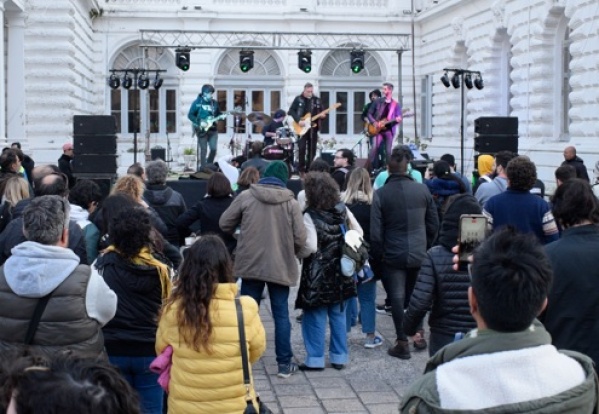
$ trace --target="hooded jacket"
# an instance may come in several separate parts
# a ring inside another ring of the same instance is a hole
[[[431,358],[427,364],[424,376],[411,385],[404,395],[400,408],[400,413],[411,414],[458,414],[462,413],[507,414],[525,413],[530,414],[574,414],[599,412],[597,389],[598,385],[592,362],[587,356],[574,352],[557,350],[551,343],[551,337],[539,322],[535,322],[525,331],[510,333],[502,333],[490,330],[472,331],[464,339],[446,346]]]
[[[570,160],[566,160],[561,164],[564,165],[570,165],[574,167],[576,171],[576,177],[579,178],[583,179],[590,182],[587,170],[583,160],[580,157],[576,156],[576,157]]]
[[[470,284],[470,278],[466,271],[454,271],[453,266],[453,254],[450,250],[456,245],[459,235],[459,223],[461,214],[481,214],[481,208],[474,196],[463,194],[449,201],[441,226],[438,239],[438,245],[428,250],[427,255],[423,262],[413,291],[410,300],[409,306],[404,316],[404,330],[407,335],[414,335],[428,311],[432,309],[428,321],[431,331],[453,336],[458,332],[467,332],[477,327],[471,314],[468,299],[468,288]]]
[[[115,314],[117,301],[115,293],[110,289],[99,275],[91,272],[89,266],[79,264],[79,259],[71,250],[62,247],[43,245],[35,242],[27,241],[13,248],[13,254],[0,269],[0,352],[22,344],[35,308],[40,298],[51,294],[38,326],[32,345],[36,349],[49,354],[66,349],[87,353],[97,356],[102,353],[104,345],[101,326],[107,323]]]
[[[218,223],[224,232],[233,234],[239,225],[240,231],[237,240],[237,247],[234,268],[237,277],[275,283],[285,286],[295,286],[299,277],[299,272],[295,256],[306,243],[306,231],[298,202],[294,198],[293,192],[280,186],[265,184],[254,184],[247,190],[239,194],[228,209],[223,213]]]
[[[167,228],[167,233],[165,237],[169,242],[177,246],[180,244],[180,239],[176,224],[177,218],[186,211],[187,208],[182,195],[178,192],[169,187],[164,184],[152,184],[147,186],[143,196],[145,201],[153,208],[163,221]]]
[[[97,257],[98,253],[98,245],[100,238],[100,231],[89,219],[89,214],[87,210],[78,205],[70,204],[70,219],[76,222],[82,230],[85,241],[88,263],[93,263]]]

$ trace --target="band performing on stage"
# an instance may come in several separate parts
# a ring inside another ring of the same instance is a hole
[[[324,110],[320,99],[314,93],[314,86],[310,83],[306,83],[301,94],[296,96],[287,112],[279,108],[272,117],[261,112],[250,112],[245,118],[250,125],[259,127],[264,138],[262,156],[265,160],[282,160],[288,164],[290,173],[296,172],[303,175],[316,155],[321,123],[330,111],[340,108],[342,103],[336,103]],[[402,113],[400,104],[392,98],[393,84],[383,83],[383,96],[377,88],[369,93],[370,102],[364,108],[361,118],[365,121],[363,136],[369,139],[369,151],[367,168],[372,171],[383,167],[387,156],[391,151],[398,124],[402,122]],[[221,112],[217,101],[213,99],[214,87],[209,84],[204,84],[200,93],[189,109],[188,118],[192,123],[194,136],[197,140],[197,171],[208,164],[212,164],[216,158],[218,136],[217,121],[222,120],[229,114],[234,114],[236,126],[243,111]],[[246,159],[255,154],[250,154],[252,146],[252,137],[249,133],[242,151]],[[232,152],[237,155],[238,144],[232,139]],[[207,157],[208,147],[210,151]]]

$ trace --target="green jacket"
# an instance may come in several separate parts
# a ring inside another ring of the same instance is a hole
[[[441,402],[437,370],[441,365],[463,358],[478,358],[511,351],[520,351],[534,354],[542,349],[552,352],[551,337],[539,322],[535,321],[533,325],[525,331],[513,333],[502,333],[490,330],[479,331],[475,330],[471,332],[462,340],[451,344],[443,348],[429,360],[425,369],[425,374],[408,389],[400,406],[400,412],[406,414],[415,414],[442,413],[446,414],[469,413],[501,414],[526,413],[538,414],[599,413],[598,396],[598,383],[591,359],[584,355],[569,351],[559,351],[557,355],[565,355],[577,361],[583,369],[585,378],[582,383],[562,392],[533,400],[494,406],[489,408],[464,410],[443,408]],[[489,378],[518,378],[518,371],[509,372],[509,361],[504,371],[503,367],[497,371],[489,372]],[[497,390],[485,389],[485,381],[481,381],[478,391],[483,395],[488,392],[494,392]],[[481,362],[479,370],[484,371],[487,367]],[[456,377],[457,384],[462,385]]]

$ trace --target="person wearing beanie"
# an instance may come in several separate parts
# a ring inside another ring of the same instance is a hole
[[[264,147],[276,144],[275,143],[275,139],[277,136],[277,129],[285,127],[283,122],[287,114],[284,110],[280,109],[275,112],[275,113],[271,122],[266,125],[262,130],[262,133],[264,137],[263,143]]]
[[[300,275],[295,256],[306,244],[306,230],[300,206],[292,191],[286,188],[289,172],[286,164],[281,161],[274,161],[266,168],[263,179],[238,195],[220,218],[219,225],[223,233],[234,234],[238,228],[239,233],[234,264],[234,275],[242,279],[241,294],[251,296],[260,304],[265,285],[267,285],[275,328],[275,350],[279,378],[287,378],[297,371],[298,367],[293,361],[293,354],[291,346],[291,324],[289,319],[288,300],[290,287],[296,285]]]
[[[495,175],[493,166],[494,162],[494,156],[487,154],[483,154],[478,156],[477,164],[478,178],[473,185],[472,194],[475,194],[477,189],[482,183],[487,182],[491,182]]]
[[[421,267],[404,319],[404,330],[407,335],[415,335],[418,329],[428,311],[431,311],[428,322],[430,327],[429,356],[433,355],[444,346],[453,341],[456,333],[460,332],[465,333],[475,328],[476,324],[469,310],[468,295],[468,289],[470,282],[468,273],[464,271],[454,271],[453,266],[453,255],[451,249],[455,246],[459,236],[459,223],[461,214],[481,214],[482,209],[475,197],[467,194],[459,194],[448,198],[436,246],[429,249]]]

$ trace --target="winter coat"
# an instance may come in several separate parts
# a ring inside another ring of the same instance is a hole
[[[154,348],[157,326],[157,317],[162,304],[161,294],[162,292],[160,279],[156,267],[140,265],[136,265],[125,259],[115,252],[109,252],[99,256],[94,265],[111,289],[118,295],[118,305],[115,317],[103,328],[106,349],[109,356],[155,356]]]
[[[286,188],[275,185],[263,184],[254,184],[247,190],[238,195],[230,206],[222,215],[218,224],[225,233],[233,234],[239,226],[240,231],[237,238],[237,247],[234,267],[236,276],[245,279],[258,280],[275,283],[285,286],[295,286],[299,277],[299,273],[295,255],[304,245],[306,241],[306,231],[298,202],[294,198],[293,192]]]
[[[79,264],[79,258],[69,249],[27,241],[14,248],[13,254],[0,269],[0,353],[23,345],[28,327],[39,299],[51,294],[40,321],[32,343],[33,348],[49,355],[66,350],[81,352],[95,357],[103,353],[104,342],[101,327],[115,315],[117,301],[115,293],[111,291],[99,275],[91,273],[89,266]]]
[[[371,213],[371,227],[370,231],[371,245],[371,254],[378,260],[383,261],[385,265],[400,269],[419,268],[426,255],[426,252],[436,237],[439,224],[435,203],[430,193],[425,185],[417,183],[410,177],[404,174],[391,174],[383,187],[375,191]]]
[[[317,233],[317,247],[316,252],[305,258],[303,262],[301,280],[296,302],[296,308],[305,309],[310,309],[342,303],[347,299],[357,295],[356,286],[354,279],[342,275],[340,266],[341,250],[344,243],[344,236],[340,226],[347,223],[345,205],[339,202],[333,209],[326,211],[318,210],[308,207],[305,214],[309,215],[313,222]]]
[[[100,231],[89,219],[89,215],[88,211],[78,205],[70,204],[70,219],[76,221],[76,222],[82,230],[85,241],[87,258],[89,263],[93,263],[98,255],[98,245],[100,238]]]
[[[176,224],[177,218],[186,211],[187,208],[182,195],[178,192],[163,184],[153,184],[147,186],[143,196],[145,201],[153,208],[163,221],[167,228],[167,232],[165,236],[166,240],[177,246],[181,244],[179,235]]]
[[[208,353],[202,347],[198,352],[188,345],[181,339],[177,317],[178,303],[174,304],[165,310],[161,317],[156,338],[156,353],[160,354],[169,345],[173,347],[173,354],[170,375],[168,406],[170,414],[188,413],[207,414],[241,414],[246,406],[246,391],[243,382],[242,365],[235,300],[237,289],[236,284],[219,284],[209,306],[209,312],[213,327],[211,342],[212,352]],[[251,365],[259,359],[266,349],[266,338],[265,331],[259,316],[259,310],[255,300],[243,295],[240,299],[243,313],[251,379]],[[256,396],[252,390],[252,397]]]
[[[576,171],[576,178],[580,178],[590,182],[587,170],[583,160],[579,157],[577,156],[573,159],[569,160],[565,160],[561,165],[570,165],[574,167]]]
[[[463,339],[448,345],[434,355],[427,364],[424,375],[409,387],[404,394],[400,409],[402,414],[483,414],[574,414],[599,412],[597,389],[598,385],[592,362],[587,356],[572,351],[559,351],[550,344],[551,338],[540,323],[536,322],[522,332],[502,333],[489,330],[474,330]]]

